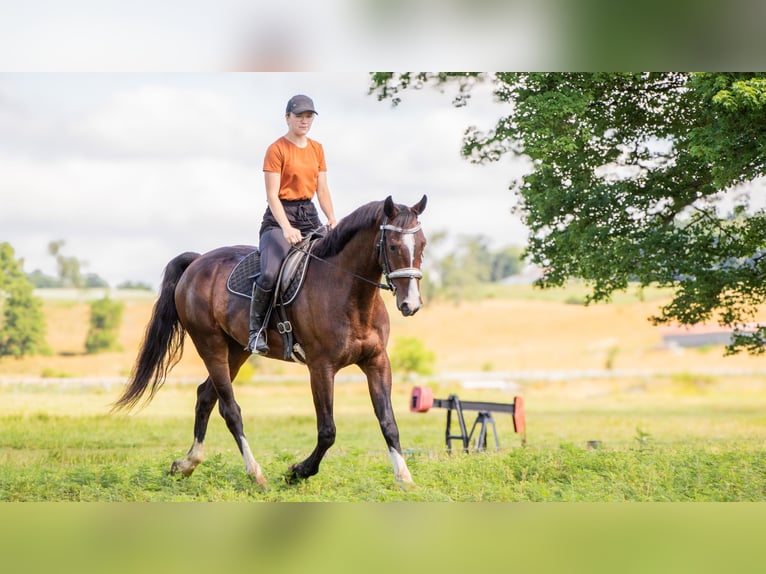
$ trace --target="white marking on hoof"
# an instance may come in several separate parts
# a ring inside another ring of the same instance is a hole
[[[261,467],[255,460],[246,438],[242,435],[240,438],[246,474],[254,477],[257,483],[262,489],[266,489],[266,480],[262,473]]]
[[[391,448],[390,453],[392,461],[395,479],[400,482],[409,483],[413,483],[412,477],[404,459],[395,449]]]
[[[180,473],[188,477],[193,473],[195,469],[204,459],[203,444],[195,440],[192,446],[188,452],[185,458],[174,461],[171,467],[171,474],[175,474]]]

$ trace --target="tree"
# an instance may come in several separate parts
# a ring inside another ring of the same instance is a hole
[[[74,257],[65,256],[61,251],[65,243],[64,239],[48,243],[48,253],[56,258],[58,279],[47,276],[38,270],[28,274],[28,278],[38,287],[71,288],[109,288],[108,282],[95,273],[89,273],[83,274],[82,268],[88,264]]]
[[[0,321],[0,356],[13,356],[19,358],[29,354],[46,353],[48,349],[45,340],[45,323],[40,299],[33,296],[33,286],[27,279],[23,271],[22,261],[14,259],[14,250],[6,241],[0,244],[0,307],[2,307],[2,321]]]
[[[530,230],[529,259],[545,271],[538,284],[543,287],[561,286],[568,278],[583,278],[591,289],[588,301],[603,301],[632,282],[672,287],[675,295],[652,320],[693,324],[713,319],[736,330],[730,351],[764,352],[766,341],[766,327],[751,327],[759,305],[766,301],[766,211],[750,207],[749,194],[735,192],[766,173],[766,73],[590,73],[372,74],[370,92],[399,102],[403,90],[419,87],[457,85],[456,105],[466,105],[476,82],[492,81],[497,101],[512,104],[512,114],[501,117],[492,129],[467,128],[463,142],[463,156],[476,163],[495,161],[508,153],[528,155],[533,169],[512,186],[518,196],[518,211]],[[725,192],[732,206],[727,209],[721,199]]]
[[[48,251],[56,260],[61,287],[76,287],[78,288],[83,286],[83,278],[81,270],[82,264],[76,257],[67,257],[60,252],[65,243],[64,239],[48,243]]]

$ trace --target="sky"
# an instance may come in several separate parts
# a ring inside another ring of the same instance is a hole
[[[95,273],[114,286],[125,281],[141,281],[157,287],[166,263],[182,251],[204,252],[228,244],[257,244],[259,224],[266,205],[261,162],[267,145],[285,133],[284,111],[287,100],[297,92],[311,95],[319,113],[309,135],[324,145],[328,166],[328,179],[338,219],[365,203],[392,195],[396,202],[413,205],[426,193],[429,205],[421,218],[426,233],[446,230],[450,236],[485,235],[493,248],[525,244],[527,231],[511,210],[516,200],[508,185],[529,168],[524,159],[507,157],[495,164],[475,166],[460,156],[462,134],[469,125],[490,130],[509,107],[494,100],[489,86],[477,88],[469,106],[453,108],[451,94],[432,89],[407,92],[398,108],[369,94],[368,73],[34,73],[0,73],[0,241],[10,242],[27,273],[37,269],[55,276],[55,259],[47,252],[50,241],[65,240],[62,254],[82,260],[85,273]]]

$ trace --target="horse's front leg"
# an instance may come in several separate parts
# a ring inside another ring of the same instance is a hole
[[[367,377],[368,386],[373,405],[374,411],[378,420],[391,457],[395,479],[400,482],[411,484],[413,480],[402,453],[400,443],[399,432],[392,407],[391,398],[392,378],[389,358],[385,351],[381,352],[366,362],[358,364]]]
[[[313,400],[317,419],[317,444],[312,453],[302,462],[292,465],[288,471],[287,479],[291,482],[297,479],[305,479],[318,473],[320,463],[326,452],[335,443],[336,431],[333,414],[333,403],[335,370],[329,366],[309,366]]]
[[[217,401],[217,397],[210,377],[197,388],[197,399],[195,411],[194,436],[194,441],[192,446],[184,458],[174,461],[171,467],[171,474],[181,473],[185,476],[190,476],[198,465],[204,460],[203,445],[210,415]]]

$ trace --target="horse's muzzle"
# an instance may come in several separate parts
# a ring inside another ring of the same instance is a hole
[[[400,312],[406,317],[413,316],[421,307],[420,303],[412,305],[408,302],[404,301],[399,308]]]

